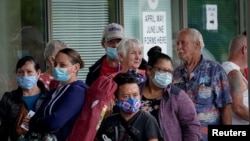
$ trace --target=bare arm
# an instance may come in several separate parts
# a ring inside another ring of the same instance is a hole
[[[232,123],[232,119],[231,108],[231,104],[229,104],[225,105],[221,110],[222,116],[222,123],[225,125],[231,125]]]
[[[232,105],[232,111],[238,116],[242,119],[248,121],[249,117],[249,112],[248,108],[244,105],[243,100],[243,94],[244,92],[247,88],[246,83],[243,81],[242,76],[239,71],[233,71],[228,74],[228,78],[230,87],[230,90],[233,102]]]

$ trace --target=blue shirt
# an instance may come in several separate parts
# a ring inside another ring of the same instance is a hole
[[[174,70],[173,77],[173,84],[174,84],[186,91],[188,95],[194,103],[198,117],[200,121],[201,125],[202,141],[207,141],[207,125],[212,125],[221,124],[221,114],[219,109],[223,107],[227,104],[232,103],[232,99],[230,93],[229,85],[226,73],[222,67],[218,62],[207,60],[202,57],[200,64],[198,64],[194,70],[190,75],[190,79],[188,79],[187,69],[186,69],[184,64],[179,66]]]
[[[40,94],[35,94],[37,95],[29,96],[23,96],[23,99],[27,106],[28,110],[29,112],[29,110],[36,111],[36,103],[40,96]]]

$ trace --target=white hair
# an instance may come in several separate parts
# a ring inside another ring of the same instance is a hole
[[[179,34],[180,33],[184,31],[187,31],[188,32],[190,36],[189,36],[192,41],[195,42],[199,41],[200,43],[201,51],[202,51],[205,45],[203,39],[202,35],[201,34],[197,29],[193,28],[186,28],[178,32],[177,37]]]
[[[68,45],[64,42],[60,40],[52,40],[48,42],[44,51],[44,58],[46,59],[50,56],[55,56],[59,50],[66,48],[68,48]]]
[[[135,38],[131,38],[125,37],[127,38],[123,38],[119,43],[117,49],[117,53],[123,55],[121,56],[126,56],[127,54],[127,50],[128,52],[129,48],[139,48],[143,49],[143,44],[140,42],[141,41]]]

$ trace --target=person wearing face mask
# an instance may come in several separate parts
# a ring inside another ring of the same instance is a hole
[[[89,71],[86,78],[86,84],[90,85],[89,86],[100,76],[104,75],[108,76],[109,75],[117,72],[121,70],[122,68],[118,59],[117,50],[116,50],[119,43],[124,37],[124,30],[122,26],[122,25],[116,23],[112,23],[105,26],[105,27],[103,31],[101,43],[102,47],[106,50],[106,54],[104,55],[92,65],[89,69]],[[146,63],[147,63],[143,58],[140,67],[140,69],[145,69]]]
[[[68,48],[68,45],[64,42],[60,40],[52,40],[48,42],[44,51],[44,57],[46,62],[47,68],[46,66],[46,71],[42,73],[41,74],[39,78],[45,85],[45,87],[49,90],[53,88],[55,88],[59,86],[61,84],[57,81],[56,81],[52,75],[53,68],[54,64],[54,60],[56,55],[59,50],[66,48]]]
[[[19,59],[16,65],[16,71],[18,88],[17,89],[10,92],[5,92],[0,102],[0,137],[1,141],[8,141],[8,137],[12,141],[16,141],[19,135],[17,134],[15,130],[17,126],[21,126],[16,124],[17,121],[19,113],[19,108],[20,110],[22,105],[27,111],[32,111],[36,112],[45,98],[48,93],[48,92],[43,83],[39,80],[38,79],[41,73],[41,71],[39,65],[35,59],[30,56],[26,56],[20,59]],[[29,118],[22,118],[21,121],[24,121],[25,126],[28,127],[29,122]]]
[[[156,118],[161,129],[163,133],[164,139],[166,141],[200,141],[200,123],[197,116],[195,108],[192,101],[188,97],[185,91],[172,84],[172,70],[173,72],[172,62],[171,58],[156,48],[154,52],[152,49],[148,56],[148,65],[146,73],[147,75],[147,79],[144,83],[140,85],[140,89],[142,97],[141,102],[141,109],[150,113]]]
[[[54,67],[52,73],[54,78],[62,84],[58,88],[50,90],[48,95],[35,115],[31,118],[29,126],[29,131],[26,137],[27,138],[34,133],[53,133],[56,137],[58,141],[65,141],[73,126],[76,119],[80,112],[85,100],[85,96],[88,86],[82,81],[77,79],[77,74],[80,68],[84,68],[84,63],[80,56],[78,52],[73,49],[69,48],[65,48],[60,50],[55,57]]]
[[[146,79],[146,77],[145,70],[141,69],[140,68],[143,59],[142,55],[143,51],[143,45],[139,40],[135,38],[126,37],[122,39],[118,45],[117,49],[118,59],[121,65],[121,70],[118,72],[113,73],[108,77],[114,78],[117,74],[122,73],[128,73],[132,75],[136,78],[138,84],[139,84],[143,83]],[[116,101],[117,100],[113,100],[109,106],[108,111],[107,109],[106,116],[107,116],[111,113],[115,113],[119,112],[120,108],[115,105]]]
[[[150,114],[144,111],[140,110],[140,106],[141,104],[140,100],[141,96],[140,95],[139,86],[136,79],[132,74],[126,73],[118,73],[113,79],[117,84],[117,89],[115,92],[115,96],[117,99],[117,105],[120,109],[120,113],[116,113],[108,117],[103,120],[99,129],[97,133],[95,141],[128,141],[126,140],[133,141],[158,141],[162,140],[162,134],[160,129],[155,118]]]

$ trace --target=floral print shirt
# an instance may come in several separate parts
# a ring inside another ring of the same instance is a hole
[[[155,99],[147,99],[146,97],[142,96],[141,103],[141,109],[152,114],[157,120],[159,124],[159,121],[158,114],[160,106],[161,98]]]
[[[230,94],[229,85],[227,78],[227,74],[219,63],[214,61],[208,60],[202,58],[200,63],[194,70],[190,75],[190,78],[188,79],[187,71],[184,64],[181,65],[174,70],[173,77],[173,84],[174,84],[184,90],[185,90],[188,95],[194,103],[201,126],[202,141],[207,141],[208,128],[207,130],[208,125],[212,125],[221,124],[221,114],[219,109],[232,102],[232,99]]]

